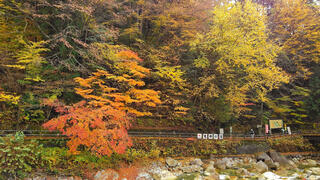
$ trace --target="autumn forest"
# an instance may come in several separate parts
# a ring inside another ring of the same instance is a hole
[[[56,130],[70,138],[66,145],[71,153],[79,154],[84,148],[97,155],[123,154],[132,143],[127,131],[131,129],[152,128],[180,128],[193,131],[201,131],[216,130],[220,127],[234,127],[234,131],[243,132],[258,125],[267,123],[269,119],[282,119],[287,125],[297,129],[302,128],[319,128],[320,110],[320,1],[304,0],[58,0],[0,0],[0,130]]]

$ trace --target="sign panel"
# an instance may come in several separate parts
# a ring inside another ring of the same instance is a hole
[[[218,134],[214,134],[214,139],[217,140],[218,138]]]
[[[219,134],[219,139],[223,139],[223,134]]]
[[[208,135],[209,134],[204,134],[202,135],[203,139],[207,139]]]
[[[208,134],[208,139],[213,139],[213,134]]]
[[[222,128],[220,128],[220,134],[224,134],[224,129]]]
[[[290,127],[287,127],[288,134],[291,135],[291,131]]]
[[[269,128],[268,124],[265,124],[265,134],[268,134],[269,132]]]
[[[230,126],[230,134],[232,134],[232,126]]]
[[[200,139],[202,139],[202,134],[197,134],[197,138]]]
[[[269,120],[270,128],[271,129],[283,128],[283,121],[281,120]]]

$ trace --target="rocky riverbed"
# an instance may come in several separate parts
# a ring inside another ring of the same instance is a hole
[[[266,179],[270,179],[274,180],[279,179],[301,179],[320,180],[320,161],[309,157],[296,156],[286,157],[274,151],[256,153],[254,156],[242,157],[233,157],[217,158],[213,157],[209,159],[189,158],[183,158],[175,159],[168,157],[164,159],[150,162],[144,167],[137,169],[137,173],[132,177],[124,177],[115,170],[103,170],[96,172],[92,179],[97,180],[167,180],[208,180],[229,179],[233,180],[240,179],[257,179],[261,180]],[[55,179],[73,180],[82,178],[68,177],[61,177]],[[30,179],[36,180],[45,179],[49,179],[47,178],[35,177]]]

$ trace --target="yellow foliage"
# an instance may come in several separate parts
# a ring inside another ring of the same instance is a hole
[[[199,35],[197,40],[192,43],[193,49],[201,52],[201,58],[206,58],[211,65],[199,66],[203,69],[205,76],[200,79],[201,83],[199,87],[194,90],[195,95],[205,97],[215,97],[224,96],[237,113],[241,111],[240,105],[250,100],[257,101],[265,101],[265,94],[275,88],[279,87],[281,83],[288,82],[289,77],[275,64],[278,46],[267,41],[268,37],[266,27],[266,17],[262,7],[248,0],[243,3],[238,2],[220,5],[214,9],[212,21],[209,32],[204,35]]]
[[[2,91],[0,91],[0,102],[3,102],[16,105],[18,104],[20,97],[21,96],[18,96],[10,95]]]
[[[319,8],[313,7],[307,3],[307,0],[276,0],[270,19],[272,30],[272,38],[277,41],[281,48],[286,52],[289,59],[291,61],[297,66],[298,70],[295,74],[300,73],[305,76],[307,76],[310,74],[306,66],[312,62],[320,63],[320,16],[320,12]]]

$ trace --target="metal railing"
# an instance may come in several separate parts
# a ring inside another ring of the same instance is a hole
[[[185,138],[197,138],[198,133],[190,132],[186,132],[166,131],[128,131],[129,136],[136,137],[164,137]],[[14,134],[17,132],[21,131],[23,132],[25,136],[30,136],[51,137],[65,137],[67,136],[61,134],[59,131],[39,130],[0,130],[0,136],[6,136],[9,134]],[[269,138],[283,136],[291,136],[287,134],[257,135],[256,135],[252,138],[250,134],[232,133],[234,134],[224,134],[224,138],[236,138],[249,139],[254,139]],[[298,132],[294,132],[290,135],[303,135]],[[209,134],[215,134],[213,133],[206,133]]]

